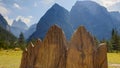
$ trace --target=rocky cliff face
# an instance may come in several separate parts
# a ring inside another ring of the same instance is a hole
[[[10,27],[4,17],[0,14],[0,26],[5,29],[5,30],[10,31]]]
[[[110,12],[110,14],[112,18],[113,22],[115,25],[116,26],[114,26],[117,31],[118,29],[119,34],[120,32],[120,26],[119,28],[120,24],[120,12]]]
[[[111,31],[114,26],[112,20],[111,16],[110,15],[110,14],[105,7],[101,6],[98,4],[94,2],[90,1],[77,1],[73,7],[72,8],[70,12],[70,22],[75,30],[81,25],[85,26],[88,31],[92,33],[92,34],[100,40],[104,39],[102,38],[109,39],[110,37]]]
[[[65,9],[59,5],[58,4],[54,4],[45,14],[40,20],[37,25],[36,30],[30,37],[29,39],[33,39],[40,38],[43,40],[43,39],[45,36],[49,28],[55,24],[62,28],[62,29],[65,33],[65,35],[67,39],[68,40],[69,40],[73,32],[72,26],[69,24],[69,12]]]
[[[37,24],[32,24],[34,25],[31,25],[27,31],[25,31],[24,35],[26,40],[27,39],[32,35],[32,32],[33,34],[36,30],[36,28]]]
[[[43,39],[45,36],[48,30],[53,24],[57,24],[58,26],[62,28],[65,33],[67,40],[70,40],[70,38],[74,30],[75,30],[81,25],[85,26],[88,31],[92,34],[98,39],[101,40],[106,39],[110,39],[112,30],[112,29],[116,28],[120,33],[119,29],[120,31],[120,21],[119,16],[120,18],[120,13],[116,12],[110,12],[104,7],[95,2],[91,1],[77,1],[73,7],[72,8],[70,12],[69,12],[65,9],[59,5],[57,4],[53,5],[45,14],[40,20],[37,25],[36,31],[30,36],[29,40],[39,38]]]
[[[12,25],[11,26],[11,31],[16,37],[20,37],[19,36],[21,32],[24,33],[25,33],[25,32],[28,28],[28,27],[20,18],[18,21],[14,20]]]
[[[107,65],[107,51],[106,44],[101,44],[97,46],[95,40],[94,42],[94,38],[90,35],[90,33],[86,31],[86,29],[82,26],[77,29],[73,35],[69,43],[67,43],[64,33],[63,34],[62,29],[55,25],[50,28],[45,37],[41,43],[41,44],[37,42],[38,43],[34,45],[39,45],[36,47],[32,44],[29,45],[26,51],[23,52],[22,61],[21,59],[21,64],[20,68],[108,68]]]

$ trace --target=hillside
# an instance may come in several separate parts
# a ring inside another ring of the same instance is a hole
[[[37,25],[36,30],[30,37],[29,40],[32,39],[40,38],[43,39],[45,37],[46,33],[50,27],[54,25],[55,24],[60,27],[61,27],[65,34],[68,41],[70,39],[73,32],[72,26],[69,24],[69,12],[64,8],[57,4],[54,4],[44,15],[40,20]]]
[[[0,14],[0,26],[5,29],[9,31],[10,29],[10,27],[7,22],[5,18]]]
[[[3,47],[1,48],[6,48],[11,45],[13,46],[10,47],[14,46],[12,44],[16,41],[17,38],[12,34],[6,30],[1,27],[0,28],[0,48]]]

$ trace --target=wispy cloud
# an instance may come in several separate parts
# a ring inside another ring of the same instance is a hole
[[[25,17],[23,16],[19,16],[15,19],[18,20],[20,19],[27,24],[30,24],[31,22],[31,18],[32,20],[33,16],[29,16]]]
[[[56,0],[41,0],[41,3],[45,4],[49,4],[54,2]]]
[[[8,9],[3,5],[5,4],[0,3],[0,13],[3,15],[7,15],[9,13]]]
[[[119,11],[120,13],[120,2],[119,2],[117,3],[116,3],[113,5],[109,7],[108,8],[109,11]]]
[[[105,7],[110,11],[120,11],[120,6],[119,8],[120,4],[120,0],[91,0],[94,1],[100,4]]]
[[[13,6],[18,9],[23,9],[20,7],[21,6],[16,3],[14,3]]]
[[[114,5],[116,3],[120,2],[120,0],[95,0],[97,1],[104,6],[107,7]]]
[[[7,16],[3,17],[6,19],[9,25],[12,25],[13,21],[13,19],[11,19]]]

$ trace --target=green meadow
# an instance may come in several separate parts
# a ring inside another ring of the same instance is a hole
[[[19,68],[20,63],[22,54],[22,51],[18,51],[8,50],[1,50],[0,53],[0,68]],[[110,66],[108,67],[111,68],[120,68],[120,53],[109,53],[107,54],[108,58],[108,62]],[[113,65],[112,66],[112,64],[113,64]]]
[[[0,52],[0,68],[19,68],[20,63],[21,59],[22,51],[18,51],[8,50],[3,50],[1,51]]]

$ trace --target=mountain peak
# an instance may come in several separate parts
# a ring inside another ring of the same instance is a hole
[[[112,27],[114,26],[110,24],[113,24],[109,13],[106,8],[97,3],[92,1],[87,1],[87,0],[85,1],[77,1],[73,7],[72,8],[70,12],[70,22],[74,29],[76,29],[80,26],[78,25],[84,25],[87,29],[88,30],[95,36],[101,40],[101,39],[110,37],[110,35],[109,35],[111,30],[111,26]],[[97,28],[99,27],[103,27],[104,25],[104,28]],[[105,34],[101,36],[101,33],[103,33]]]
[[[55,3],[44,15],[40,20],[37,25],[36,30],[30,37],[29,40],[31,39],[35,39],[39,37],[39,38],[43,39],[45,36],[50,27],[54,25],[55,26],[62,28],[63,32],[64,31],[67,38],[67,40],[69,40],[71,35],[72,35],[73,30],[70,24],[69,23],[69,12],[63,7],[62,7],[59,5]]]
[[[14,20],[12,24],[12,28],[13,27],[21,28],[28,29],[28,26],[25,24],[27,23],[25,23],[20,19],[18,20]]]
[[[71,11],[74,10],[78,10],[79,11],[83,10],[88,12],[92,14],[93,15],[98,14],[102,12],[106,12],[107,13],[108,12],[106,8],[95,2],[86,0],[87,1],[77,1],[73,7],[71,7],[75,9],[71,9]]]
[[[73,7],[80,7],[85,9],[89,9],[90,11],[93,10],[97,10],[99,8],[104,8],[102,6],[97,3],[93,1],[90,1],[86,0],[84,1],[77,1]]]
[[[92,1],[84,0],[86,1],[76,1],[75,5],[86,4],[86,5],[89,4],[98,4],[96,2]]]
[[[84,7],[89,9],[93,9],[102,8],[100,7],[104,8],[103,7],[97,3],[93,1],[90,1],[87,0],[83,1],[77,1],[74,6],[78,7],[81,6],[79,7]]]
[[[20,19],[16,20],[14,20],[11,27],[11,31],[16,37],[20,37],[19,36],[21,32],[24,33],[28,28],[28,26]]]
[[[62,9],[67,10],[65,8],[56,3],[49,9],[60,10],[64,10]]]
[[[2,16],[1,12],[0,14],[0,18]]]
[[[3,16],[4,15],[0,14],[0,26],[5,29],[9,31],[9,26],[6,20]]]
[[[56,3],[52,6],[59,7],[60,7],[60,5]]]

